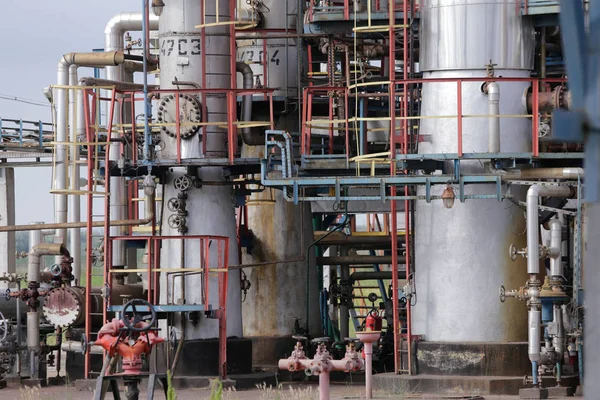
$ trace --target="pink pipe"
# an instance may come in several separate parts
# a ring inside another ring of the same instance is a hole
[[[319,400],[330,400],[330,371],[337,370],[348,372],[361,370],[363,366],[363,361],[359,356],[355,349],[353,343],[347,346],[345,357],[340,360],[333,360],[324,345],[320,345],[315,356],[312,360],[305,357],[301,344],[297,343],[295,350],[289,358],[279,360],[278,365],[279,369],[286,369],[290,371],[306,370],[307,375],[319,375]]]
[[[373,347],[372,342],[364,342],[365,358],[365,375],[366,395],[366,399],[372,399],[372,357]]]
[[[329,400],[330,398],[330,376],[329,372],[324,372],[319,375],[319,396],[320,400]]]

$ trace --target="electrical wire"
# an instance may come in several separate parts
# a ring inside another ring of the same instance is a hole
[[[51,108],[50,104],[48,104],[34,100],[5,94],[0,93],[0,99],[12,101],[19,102],[31,105]]]

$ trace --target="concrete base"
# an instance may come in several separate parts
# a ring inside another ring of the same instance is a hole
[[[22,380],[21,385],[25,387],[44,387],[46,386],[46,382],[44,379],[34,378],[28,378]]]
[[[518,395],[523,383],[523,377],[483,376],[456,376],[434,375],[396,375],[392,373],[385,373],[373,375],[373,389],[397,394],[418,393],[452,394],[477,395]],[[573,388],[577,386],[578,381],[578,377],[564,377],[563,384]],[[551,377],[547,377],[542,380],[543,384],[549,386],[555,385],[555,380]]]
[[[429,342],[424,341],[416,343],[416,366],[414,371],[416,374],[437,375],[462,376],[523,376],[531,373],[531,366],[528,355],[528,346],[526,342],[499,343],[463,343]]]
[[[556,386],[552,387],[547,387],[548,395],[551,397],[569,397],[574,396],[575,390],[570,386]]]
[[[252,340],[252,364],[254,368],[262,368],[277,367],[279,359],[286,358],[291,354],[297,341],[290,336],[288,337],[247,337]]]
[[[520,399],[548,399],[548,390],[543,388],[523,388],[519,390],[519,395]]]
[[[258,385],[263,383],[267,386],[276,386],[277,382],[276,375],[271,372],[256,372],[258,373],[232,375],[222,382],[225,389],[234,388],[238,390],[255,388]],[[175,389],[205,389],[210,387],[212,380],[217,378],[213,376],[174,376],[172,382]],[[81,379],[75,382],[76,389],[79,391],[87,391],[94,392],[96,385],[96,379],[89,379],[85,380]],[[143,379],[139,388],[145,388],[147,384],[146,379]],[[119,389],[124,390],[122,386]]]
[[[173,373],[175,377],[179,376],[194,377],[219,376],[219,364],[218,360],[219,348],[219,344],[218,339],[208,339],[206,340],[195,340],[185,341],[179,357],[177,365]],[[252,340],[245,338],[227,338],[227,368],[228,374],[248,374],[252,372]],[[161,343],[155,347],[156,356],[150,358],[151,370],[165,371],[168,367],[165,365],[166,355],[166,347],[169,343]],[[174,357],[173,352],[170,357]],[[153,365],[156,361],[156,367]]]
[[[65,385],[67,381],[66,377],[62,376],[54,376],[56,377],[51,377],[47,378],[47,385],[50,386],[63,386]]]
[[[267,386],[276,386],[277,382],[276,376],[274,373],[266,372],[258,372],[257,373],[230,375],[223,383],[223,388],[234,388],[238,390],[255,388],[258,385],[263,383]],[[172,381],[173,385],[176,389],[194,389],[209,388],[212,380],[217,378],[213,376],[175,376]]]

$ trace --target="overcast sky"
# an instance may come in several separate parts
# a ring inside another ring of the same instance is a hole
[[[43,88],[56,83],[57,65],[61,55],[70,52],[85,52],[104,47],[104,28],[109,19],[116,14],[123,11],[141,11],[141,0],[123,0],[94,1],[86,0],[0,0],[3,4],[3,20],[0,26],[0,45],[2,62],[0,64],[0,94],[30,99],[40,102],[48,102],[42,93]],[[36,221],[53,222],[53,199],[49,192],[51,185],[51,168],[38,168],[19,168],[15,169],[16,183],[16,223],[21,224]],[[0,117],[11,119],[40,120],[51,122],[50,108],[37,106],[0,99]],[[92,74],[92,70],[80,69],[80,76]],[[135,39],[141,35],[131,34]]]

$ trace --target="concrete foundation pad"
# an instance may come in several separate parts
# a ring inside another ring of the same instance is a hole
[[[520,399],[548,399],[548,390],[544,388],[521,388],[519,391],[519,395]]]
[[[65,385],[67,381],[66,377],[62,376],[54,376],[56,377],[51,377],[47,378],[47,382],[48,386],[63,386]]]
[[[373,389],[396,394],[418,393],[422,393],[478,395],[518,395],[523,384],[523,377],[491,376],[457,376],[435,375],[396,375],[392,373],[382,373],[373,376]],[[573,388],[577,386],[577,381],[576,377],[566,377],[563,383]],[[543,383],[549,386],[556,383],[551,376],[543,379]]]
[[[92,392],[95,390],[96,384],[96,379],[79,379],[75,381],[75,386],[78,391],[87,391]]]
[[[46,381],[42,379],[36,378],[28,378],[22,380],[21,385],[25,387],[41,387],[46,386]]]
[[[555,386],[553,387],[547,387],[548,395],[551,397],[569,397],[574,396],[574,392],[573,387],[567,386]]]
[[[7,377],[3,380],[6,382],[8,388],[20,388],[22,385],[22,380],[23,378],[16,376],[9,376],[11,377]]]
[[[271,372],[258,372],[256,373],[230,375],[227,379],[222,382],[224,389],[233,388],[240,390],[254,388],[258,385],[264,384],[267,386],[276,386],[277,382],[276,375]],[[216,377],[198,376],[175,376],[172,381],[175,388],[178,389],[194,388],[198,389],[203,388],[209,388],[212,380],[216,379]]]

